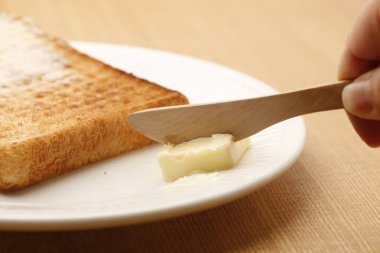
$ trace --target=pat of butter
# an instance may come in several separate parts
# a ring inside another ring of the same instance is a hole
[[[233,136],[228,134],[215,134],[210,137],[200,138],[196,139],[176,145],[165,145],[162,151],[159,152],[158,157],[158,162],[161,168],[163,176],[166,181],[173,181],[179,178],[199,172],[209,172],[228,169],[234,166],[238,162],[250,145],[250,140],[249,138],[236,142],[233,141]]]

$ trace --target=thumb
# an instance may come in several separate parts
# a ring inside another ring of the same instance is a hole
[[[380,67],[379,67],[363,75],[356,79],[350,84],[345,87],[342,94],[342,98],[345,109],[350,113],[360,118],[374,120],[380,120]]]

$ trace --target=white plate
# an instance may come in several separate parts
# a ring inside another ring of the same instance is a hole
[[[164,183],[155,157],[161,145],[154,145],[88,166],[84,168],[22,191],[0,194],[0,229],[9,230],[57,230],[78,229],[124,225],[152,221],[186,214],[217,206],[239,198],[261,187],[279,175],[295,161],[303,148],[305,137],[305,128],[302,118],[294,118],[271,127],[252,137],[253,145],[236,167],[227,171],[208,174],[202,174],[181,179],[173,183]],[[273,93],[273,89],[253,78],[222,66],[194,58],[142,48],[105,44],[76,42],[72,44],[78,49],[126,71],[184,93],[192,103],[209,102],[250,97]]]

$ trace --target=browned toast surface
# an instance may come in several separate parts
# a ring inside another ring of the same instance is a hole
[[[48,34],[38,28],[29,21],[0,12],[0,189],[15,189],[24,187],[80,167],[89,163],[110,157],[151,143],[151,141],[135,131],[127,124],[127,116],[132,112],[146,108],[187,103],[187,99],[180,93],[172,91],[109,66],[77,51],[63,41]]]

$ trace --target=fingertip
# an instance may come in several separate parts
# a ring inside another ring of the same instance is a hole
[[[351,32],[347,38],[345,49],[341,55],[338,70],[338,80],[350,80],[355,78],[373,68],[379,65],[380,57],[380,47],[378,46],[380,42],[380,28],[379,24],[380,8],[380,0],[374,0],[369,2],[361,12],[356,21]]]
[[[372,148],[379,148],[380,146],[380,141],[376,141],[376,142],[371,143],[373,142],[366,142],[367,146],[371,147]]]
[[[349,49],[349,47],[348,47],[342,52],[341,57],[338,67],[338,80],[350,80],[354,79],[379,65],[379,61],[373,61],[362,59],[354,55]]]

